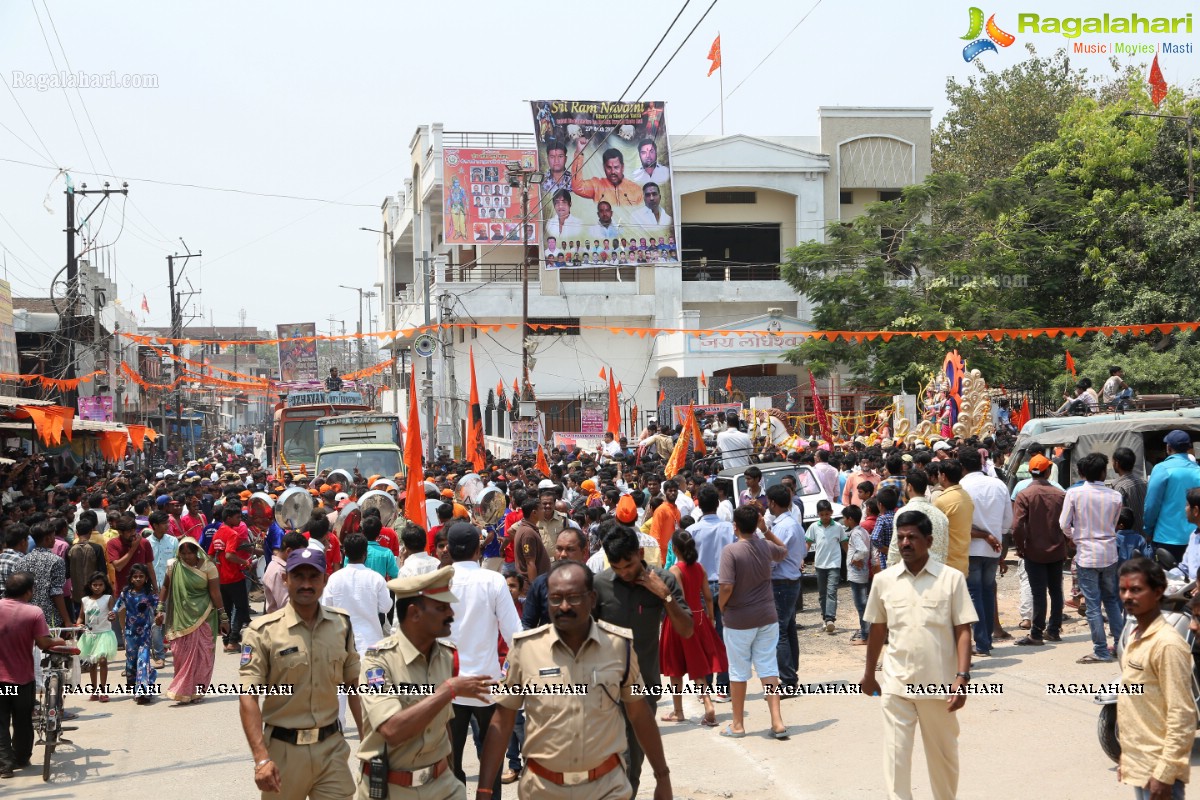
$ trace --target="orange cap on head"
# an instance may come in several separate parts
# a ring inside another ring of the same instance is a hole
[[[631,495],[623,495],[619,500],[616,507],[615,514],[618,521],[627,525],[636,521],[637,515],[636,504]]]
[[[1029,460],[1029,469],[1033,472],[1044,473],[1048,471],[1052,468],[1052,462],[1043,455],[1037,453]]]
[[[454,494],[453,490],[448,488],[441,490],[441,496],[447,498],[453,498]]]
[[[457,503],[453,503],[453,518],[469,519],[469,514],[466,507]]]

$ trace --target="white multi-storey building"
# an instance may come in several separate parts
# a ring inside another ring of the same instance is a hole
[[[853,218],[869,203],[892,198],[906,185],[922,181],[931,169],[931,108],[821,107],[818,136],[671,136],[670,159],[681,237],[682,267],[646,266],[546,269],[535,246],[530,248],[529,321],[572,326],[565,332],[530,331],[531,381],[550,430],[578,430],[579,406],[606,391],[599,370],[611,370],[622,385],[626,407],[637,405],[641,418],[625,417],[625,431],[675,402],[724,402],[727,374],[738,396],[808,394],[806,372],[781,358],[797,341],[788,334],[810,330],[808,304],[778,274],[788,248],[806,241],[822,241],[828,224]],[[379,323],[386,330],[419,326],[426,320],[512,326],[489,331],[457,329],[442,333],[442,345],[432,359],[432,390],[442,426],[439,443],[458,441],[469,384],[468,350],[473,348],[482,404],[501,382],[510,390],[521,370],[522,244],[490,243],[467,247],[443,244],[442,147],[533,148],[533,134],[449,132],[437,123],[419,127],[410,141],[412,173],[403,190],[382,203],[384,255],[379,282],[385,301]],[[641,336],[619,331],[623,328],[770,330],[775,336],[717,336],[670,332]],[[411,337],[394,342],[404,365],[411,363]],[[834,402],[849,411],[853,398]],[[657,409],[660,387],[668,400]]]

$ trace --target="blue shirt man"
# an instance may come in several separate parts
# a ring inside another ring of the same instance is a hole
[[[1148,484],[1145,503],[1144,528],[1147,537],[1157,545],[1166,545],[1179,551],[1175,556],[1180,557],[1195,526],[1188,522],[1186,496],[1189,489],[1200,486],[1200,466],[1189,459],[1187,452],[1191,447],[1190,434],[1181,430],[1173,430],[1164,439],[1169,453],[1168,457],[1153,468]]]

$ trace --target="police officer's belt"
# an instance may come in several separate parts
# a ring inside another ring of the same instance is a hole
[[[448,770],[448,760],[444,758],[442,760],[431,766],[412,771],[402,770],[389,771],[387,775],[388,783],[403,787],[422,786],[431,782]],[[363,774],[370,774],[370,763],[366,761],[363,765]]]
[[[290,729],[278,727],[272,727],[270,738],[291,744],[306,745],[319,743],[341,730],[339,722],[335,722],[321,728],[299,729]]]
[[[551,771],[543,767],[536,761],[531,758],[527,759],[527,765],[534,774],[557,785],[572,786],[592,782],[612,771],[621,763],[617,754],[613,754],[596,767],[586,771],[560,773]]]

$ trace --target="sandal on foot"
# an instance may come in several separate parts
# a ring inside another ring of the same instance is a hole
[[[1081,664],[1098,664],[1103,663],[1105,664],[1112,663],[1116,660],[1112,658],[1103,658],[1099,657],[1094,654],[1089,654],[1077,659],[1076,663]]]
[[[711,717],[707,715],[701,718],[699,722],[702,726],[707,727],[717,727],[718,723],[715,717],[715,712]]]
[[[737,739],[744,738],[746,735],[745,731],[739,732],[732,731],[732,727],[728,726],[720,731],[719,735],[723,737]]]
[[[1045,643],[1043,639],[1037,638],[1030,636],[1026,636],[1015,642],[1015,646],[1044,646]]]
[[[790,735],[786,726],[782,731],[778,731],[772,730],[771,734],[774,739],[782,741],[790,739]]]
[[[670,712],[660,717],[660,720],[664,722],[686,722],[686,716],[676,716],[675,712]]]

